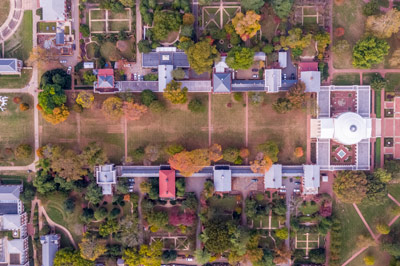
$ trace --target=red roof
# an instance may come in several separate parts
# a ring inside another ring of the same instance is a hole
[[[299,64],[299,68],[300,72],[305,71],[318,71],[318,62],[300,62]]]
[[[175,170],[160,170],[159,173],[159,197],[162,198],[175,198]]]
[[[104,69],[98,69],[98,75],[104,76],[111,75],[113,76],[114,74],[114,70],[110,68],[106,68]]]

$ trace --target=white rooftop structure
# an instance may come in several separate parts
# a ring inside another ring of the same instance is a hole
[[[307,92],[318,92],[320,91],[321,83],[321,75],[319,71],[302,71],[300,74],[300,80],[305,83],[306,91]]]
[[[167,84],[171,82],[173,78],[172,77],[171,71],[175,68],[174,67],[173,65],[159,65],[158,68],[158,84],[159,92],[163,92],[166,87]],[[168,56],[167,54],[166,56]]]
[[[265,173],[264,178],[265,189],[277,189],[281,187],[282,187],[282,165],[278,164],[273,164],[270,169]]]
[[[59,248],[60,240],[60,235],[56,234],[52,234],[48,235],[45,235],[40,237],[40,241],[42,245],[42,266],[53,266],[55,256]]]
[[[84,69],[93,69],[94,67],[94,62],[84,62],[83,65]]]
[[[256,52],[254,55],[254,61],[265,61],[266,59],[266,54],[263,52]]]
[[[117,180],[116,175],[116,170],[113,164],[107,164],[109,165],[104,165],[97,167],[95,172],[96,174],[96,181],[98,185],[102,187],[102,191],[103,195],[111,195],[112,193],[112,185],[116,184]]]
[[[303,194],[307,195],[314,194],[318,194],[318,190],[320,186],[320,166],[318,165],[303,165],[304,174],[303,177]]]
[[[43,21],[64,21],[66,20],[65,13],[65,0],[40,0],[40,7],[42,7],[43,11]]]
[[[214,69],[215,67],[215,72],[218,73],[224,73],[226,68],[227,70],[229,67],[226,63],[226,56],[222,56],[220,60],[215,66]]]
[[[265,87],[266,87],[268,92],[279,92],[279,89],[282,85],[282,77],[281,79],[282,74],[282,70],[280,69],[266,69],[265,72]]]
[[[214,183],[215,191],[218,192],[229,192],[232,190],[231,183],[232,185],[231,175],[231,171],[228,166],[224,167],[225,166],[215,166],[214,169],[213,173],[214,177]]]
[[[285,51],[281,51],[283,52],[279,52],[278,57],[278,61],[280,65],[281,68],[286,68],[287,66],[287,59],[288,53]]]

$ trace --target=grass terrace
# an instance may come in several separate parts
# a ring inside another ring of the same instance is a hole
[[[38,22],[37,27],[38,32],[41,33],[56,33],[56,22]]]
[[[388,82],[388,84],[386,88],[387,91],[400,91],[400,73],[387,73],[385,76],[385,78]]]
[[[28,84],[31,79],[32,75],[32,70],[28,69],[23,69],[21,72],[21,76],[14,75],[10,75],[0,76],[0,88],[7,88],[11,89],[16,88],[22,88]]]
[[[333,77],[333,84],[336,85],[360,85],[360,75],[357,73],[353,73],[349,74],[335,74]]]

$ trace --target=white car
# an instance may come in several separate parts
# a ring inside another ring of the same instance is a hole
[[[293,192],[296,193],[300,193],[300,189],[294,189]]]
[[[71,74],[72,68],[70,65],[67,70],[67,74]]]
[[[63,64],[67,63],[67,61],[65,60],[60,60],[60,63]]]
[[[286,189],[280,189],[279,192],[282,193],[286,193]]]

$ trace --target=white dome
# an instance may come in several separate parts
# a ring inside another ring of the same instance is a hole
[[[346,145],[350,145],[358,143],[363,139],[369,138],[371,135],[371,120],[361,117],[358,113],[348,112],[340,115],[334,119],[334,138],[339,142]]]

